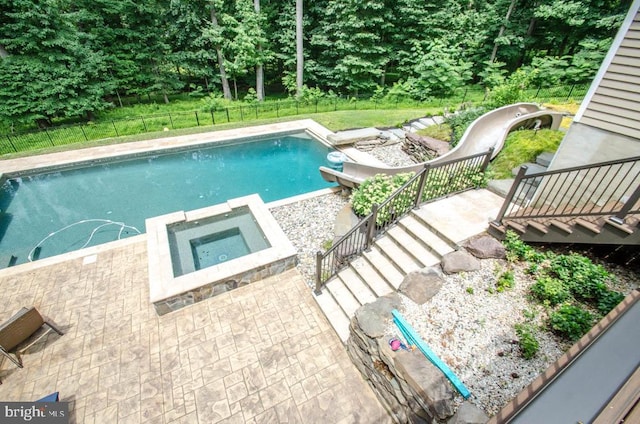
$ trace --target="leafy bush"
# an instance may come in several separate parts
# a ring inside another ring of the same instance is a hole
[[[529,86],[532,79],[535,78],[536,71],[530,72],[526,72],[520,69],[510,75],[506,82],[492,89],[489,93],[489,97],[488,101],[491,108],[497,108],[521,101],[525,101],[525,91]]]
[[[597,309],[601,314],[605,315],[618,305],[625,297],[622,293],[615,291],[607,290],[601,293],[597,301]]]
[[[546,258],[544,254],[536,251],[534,248],[528,245],[521,240],[517,233],[511,230],[508,230],[505,235],[505,239],[503,241],[506,251],[506,257],[509,262],[514,262],[520,260],[530,261],[539,264]]]
[[[413,175],[413,173],[403,173],[391,176],[383,174],[378,174],[373,177],[367,179],[356,189],[354,189],[350,200],[355,214],[361,216],[365,216],[371,213],[373,204],[380,204],[390,197],[394,192],[408,181]]]
[[[600,265],[594,264],[589,258],[573,253],[569,255],[558,255],[552,258],[549,265],[549,270],[550,274],[555,276],[570,288],[572,294],[576,299],[586,301],[597,303],[598,299],[608,291],[606,283],[614,277]]]
[[[457,112],[446,117],[445,123],[449,125],[451,129],[451,142],[450,140],[451,147],[455,147],[468,127],[478,118],[486,112],[485,107],[476,107]]]
[[[514,272],[510,270],[502,273],[498,278],[496,282],[496,288],[497,292],[501,293],[506,290],[514,287],[515,283]]]
[[[569,304],[563,304],[559,309],[551,314],[549,323],[552,330],[571,341],[577,340],[590,330],[593,324],[593,318],[592,314],[580,307]]]
[[[515,324],[515,330],[518,337],[518,343],[520,348],[521,354],[525,359],[530,359],[535,356],[539,349],[539,343],[535,335],[535,330],[532,324]]]
[[[531,291],[537,299],[543,302],[547,302],[552,306],[556,305],[565,301],[570,298],[570,289],[559,279],[547,276],[542,276],[531,286]]]

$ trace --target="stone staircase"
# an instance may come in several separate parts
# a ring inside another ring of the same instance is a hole
[[[364,304],[372,302],[378,297],[391,293],[398,289],[406,274],[439,263],[443,255],[456,250],[457,244],[435,229],[429,222],[429,215],[426,210],[418,209],[401,219],[397,225],[389,229],[387,233],[376,241],[370,250],[365,252],[326,284],[320,295],[314,294],[315,299],[342,341],[346,342],[349,336],[349,324],[357,309]]]

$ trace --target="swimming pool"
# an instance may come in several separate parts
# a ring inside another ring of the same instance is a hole
[[[318,166],[325,164],[327,153],[332,149],[302,132],[297,134],[279,135],[249,141],[241,140],[171,152],[163,152],[133,159],[101,162],[90,166],[75,167],[13,178],[9,174],[0,189],[0,267],[5,268],[11,261],[17,264],[27,262],[30,255],[33,259],[48,257],[142,233],[145,219],[179,210],[192,210],[220,203],[232,198],[257,193],[266,203],[331,186],[322,179],[317,171]]]

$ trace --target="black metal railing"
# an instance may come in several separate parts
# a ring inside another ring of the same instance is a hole
[[[315,292],[319,295],[324,284],[363,252],[371,247],[375,239],[382,235],[413,209],[425,203],[448,195],[483,186],[485,182],[484,175],[494,149],[488,151],[456,160],[449,161],[433,165],[428,164],[401,187],[394,192],[390,197],[378,205],[373,205],[371,213],[360,220],[358,224],[337,241],[325,252],[318,251],[316,255],[316,285]]]
[[[611,161],[570,168],[526,174],[527,166],[521,167],[498,215],[495,222],[500,225],[503,219],[518,221],[539,218],[551,219],[560,218],[593,217],[606,217],[622,225],[628,215],[640,212],[640,156],[631,158]]]

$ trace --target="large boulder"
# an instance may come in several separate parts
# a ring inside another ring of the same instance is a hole
[[[459,407],[455,414],[446,424],[484,424],[489,421],[489,417],[481,410],[474,405],[465,400]]]
[[[492,237],[487,235],[485,235],[469,240],[465,246],[468,252],[478,258],[483,259],[491,258],[502,259],[506,258],[506,251],[503,245],[499,241]]]
[[[374,302],[364,305],[355,311],[355,318],[359,326],[368,337],[373,339],[384,336],[388,323],[392,318],[391,310],[395,309],[399,310],[403,307],[401,300],[397,293],[393,293],[378,298]]]
[[[442,259],[441,264],[443,271],[447,274],[452,274],[461,272],[474,271],[481,269],[480,261],[469,253],[463,250],[458,250],[445,255]]]
[[[430,267],[409,273],[405,277],[398,290],[417,304],[424,304],[439,292],[443,284],[443,279],[441,273],[435,268]]]

